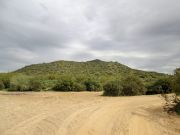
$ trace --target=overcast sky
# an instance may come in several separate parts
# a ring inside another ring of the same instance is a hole
[[[172,73],[175,68],[180,67],[180,0],[0,0],[0,72],[5,72],[14,70],[29,64],[47,62],[58,60],[70,60],[83,61],[95,59],[99,59],[109,61],[117,61],[133,68],[169,73]]]

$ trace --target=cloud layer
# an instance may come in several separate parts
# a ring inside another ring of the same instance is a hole
[[[82,61],[94,59],[98,59],[116,61],[130,66],[131,67],[146,70],[150,70],[168,73],[172,73],[174,69],[180,66],[180,0],[153,0],[149,1],[141,0],[78,0],[30,0],[26,1],[22,0],[13,0],[9,1],[5,0],[0,0],[0,71],[11,71],[29,64],[47,62],[61,59]]]

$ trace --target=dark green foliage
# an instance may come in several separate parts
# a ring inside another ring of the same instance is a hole
[[[141,95],[145,93],[146,87],[145,89],[144,85],[141,80],[137,77],[132,76],[128,76],[121,81],[112,81],[108,83],[105,85],[104,86],[104,95],[109,96],[128,96]]]
[[[29,91],[29,84],[30,78],[28,76],[22,75],[17,75],[13,77],[12,76],[11,81],[9,91]]]
[[[161,90],[166,101],[166,105],[165,108],[167,111],[168,112],[176,112],[179,116],[180,114],[180,100],[178,96],[180,93],[180,68],[178,69],[176,69],[175,72],[174,76],[171,76],[171,77],[167,79],[167,78],[162,81],[163,80],[157,82],[161,82],[162,83],[158,83],[156,84],[161,84]],[[166,91],[166,93],[173,92],[176,94],[174,95],[170,95],[172,96],[164,94]]]
[[[158,80],[150,86],[148,87],[148,91],[146,93],[147,95],[156,94],[166,94],[172,92],[172,80],[171,82],[170,78],[162,78]]]
[[[10,88],[7,90],[12,91],[38,91],[42,89],[42,86],[40,80],[37,79],[37,78],[21,74],[18,75],[14,76],[13,76],[10,81]]]
[[[57,82],[57,83],[53,88],[53,90],[58,91],[80,91],[84,90],[84,89],[83,85],[76,82],[71,79],[67,80],[69,79],[64,79]]]
[[[161,93],[160,89],[152,90],[153,89],[149,89],[146,91],[146,95],[151,95],[160,94]]]
[[[58,81],[53,88],[53,90],[58,91],[72,91],[73,87],[73,81],[70,79],[65,79],[61,80],[58,80]]]
[[[10,81],[11,77],[15,75],[16,74],[8,73],[0,73],[0,81],[2,81],[4,85],[5,90],[6,89],[10,87]]]
[[[120,81],[110,81],[112,82],[107,82],[109,83],[105,84],[103,88],[104,88],[104,92],[103,95],[108,96],[118,96],[122,95],[122,92],[123,88]]]
[[[101,86],[100,83],[94,80],[90,79],[88,79],[88,80],[84,82],[85,87],[87,91],[100,91],[101,90]]]
[[[0,81],[0,90],[3,90],[5,88],[3,83],[4,82]]]
[[[176,108],[174,108],[177,114],[180,115],[180,102],[178,102],[175,107]]]
[[[42,85],[41,81],[35,78],[31,78],[29,81],[29,85],[28,83],[29,87],[29,90],[32,91],[40,91],[42,89]]]
[[[5,89],[6,89],[10,87],[10,78],[6,78],[1,81],[3,82]]]
[[[74,85],[73,91],[84,91],[85,90],[85,86],[83,84],[75,82]]]
[[[131,96],[137,95],[141,95],[145,94],[146,89],[143,83],[138,77],[132,76],[127,76],[124,80],[123,78],[122,85],[123,83],[123,88],[122,95]]]
[[[180,95],[180,68],[179,68],[175,70],[174,81],[173,86],[174,92],[178,95]]]
[[[180,68],[176,69],[175,71],[173,84],[173,88],[174,92],[178,95],[180,95]],[[177,100],[176,104],[174,108],[177,114],[180,115],[180,100]]]
[[[52,90],[52,89],[55,85],[55,83],[56,85],[58,81],[56,80],[50,80],[42,79],[41,82],[42,86],[42,90],[45,91]]]

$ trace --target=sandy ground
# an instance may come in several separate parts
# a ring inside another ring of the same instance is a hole
[[[162,107],[164,103],[163,99],[159,95],[153,96],[146,96],[124,97],[104,97],[100,95],[103,93],[97,92],[63,93],[50,92],[38,93],[34,92],[26,93],[14,93],[0,92],[0,135],[180,135],[180,118],[176,116],[171,116],[167,114],[163,111]]]

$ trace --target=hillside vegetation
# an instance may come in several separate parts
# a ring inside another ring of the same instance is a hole
[[[157,94],[163,92],[163,87],[160,86],[165,84],[162,80],[163,83],[156,83],[158,80],[166,78],[167,79],[171,76],[164,74],[160,73],[143,71],[139,70],[136,70],[124,65],[117,62],[107,62],[96,59],[91,61],[84,62],[64,61],[59,61],[48,63],[30,65],[10,73],[4,74],[6,73],[0,73],[0,89],[7,89],[11,91],[38,91],[42,90],[71,91],[80,91],[84,90],[91,91],[98,91],[103,90],[105,85],[111,82],[117,81],[121,83],[117,85],[122,85],[123,89],[123,95],[139,95],[144,94],[148,92],[152,94]],[[160,90],[154,93],[153,85],[157,85]],[[107,85],[106,88],[111,85]],[[165,83],[166,86],[166,81]]]
[[[27,66],[14,72],[15,73],[22,73],[28,75],[51,75],[52,77],[61,76],[72,76],[76,78],[77,77],[94,78],[97,80],[101,81],[102,83],[111,80],[116,79],[114,78],[120,79],[128,75],[134,75],[140,78],[146,83],[153,82],[157,80],[159,78],[167,76],[167,75],[160,73],[153,72],[149,72],[138,70],[132,69],[129,67],[124,65],[117,62],[107,62],[96,59],[96,60],[89,61],[85,62],[63,61],[58,61],[50,63],[37,64],[33,65]]]

